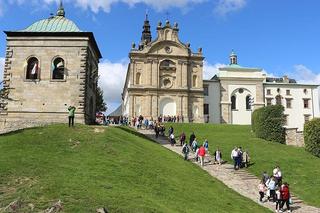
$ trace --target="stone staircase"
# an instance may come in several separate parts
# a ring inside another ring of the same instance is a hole
[[[258,185],[260,181],[255,175],[251,174],[244,169],[240,170],[234,170],[233,165],[227,164],[218,165],[211,163],[213,162],[210,156],[206,156],[205,161],[205,166],[201,168],[207,172],[212,176],[223,182],[226,186],[232,189],[242,195],[267,208],[274,211],[275,209],[275,203],[268,202],[259,203]],[[168,141],[166,137],[162,137],[156,138],[153,130],[140,130],[138,131],[154,141],[160,144],[164,147],[182,156],[181,146],[171,146]],[[291,207],[292,212],[303,213],[320,213],[320,208],[314,207],[303,203],[303,201],[291,193],[291,197],[293,201],[293,205]],[[195,154],[190,154],[188,159],[193,159]],[[192,162],[200,166],[200,164],[192,160]]]

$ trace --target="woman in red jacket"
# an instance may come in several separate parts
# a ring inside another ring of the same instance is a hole
[[[281,186],[280,191],[280,195],[282,202],[281,206],[280,207],[280,212],[283,212],[283,207],[285,203],[286,205],[288,213],[289,212],[291,212],[290,207],[290,202],[289,204],[290,197],[289,184],[287,184],[286,182]]]

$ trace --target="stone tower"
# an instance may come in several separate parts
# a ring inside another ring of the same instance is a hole
[[[126,79],[122,96],[123,100],[123,115],[131,118],[141,115],[147,118],[151,118],[155,119],[160,116],[178,116],[182,118],[184,122],[203,122],[203,57],[201,47],[196,54],[191,51],[190,44],[181,42],[178,35],[179,31],[177,22],[172,26],[168,20],[163,27],[161,21],[157,27],[157,37],[154,41],[140,43],[137,47],[133,44],[129,54],[130,62],[127,73]]]
[[[6,127],[18,124],[24,124],[28,125],[45,123],[66,122],[68,117],[67,110],[68,106],[73,105],[77,108],[75,118],[78,123],[92,123],[95,118],[95,100],[98,76],[98,65],[101,55],[93,34],[94,33],[81,31],[75,23],[65,17],[65,11],[61,3],[58,9],[56,15],[36,22],[23,30],[15,31],[5,31],[7,38],[7,43],[4,74],[4,87],[7,97],[0,108],[0,122],[2,126]]]

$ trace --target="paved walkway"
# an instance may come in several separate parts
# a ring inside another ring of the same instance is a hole
[[[206,157],[205,166],[201,168],[208,172],[212,176],[218,179],[230,188],[242,195],[265,207],[275,211],[275,206],[272,202],[268,202],[260,203],[258,200],[259,197],[258,190],[259,179],[255,176],[249,173],[245,169],[234,171],[233,166],[229,164],[217,165],[212,164],[211,157]],[[181,151],[182,147],[180,146],[171,146],[168,142],[167,138],[163,137],[159,137],[157,140],[155,137],[154,131],[148,130],[139,130],[139,132],[145,135],[151,139],[157,142],[166,148],[180,155],[182,155]],[[320,213],[320,208],[318,208],[304,204],[303,201],[292,195],[293,205],[291,205],[292,212],[303,213]],[[189,154],[189,158],[193,158],[195,154]],[[193,162],[196,164],[200,166],[197,162]]]

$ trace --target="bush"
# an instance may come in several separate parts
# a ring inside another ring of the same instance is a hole
[[[257,137],[270,141],[273,141],[281,143],[285,143],[285,128],[283,127],[284,123],[284,107],[281,105],[271,105],[273,106],[268,106],[260,108],[254,111],[252,117],[252,128],[255,133]]]
[[[310,121],[305,123],[304,128],[304,133],[305,149],[309,152],[318,157],[320,157],[320,118],[315,118]]]

